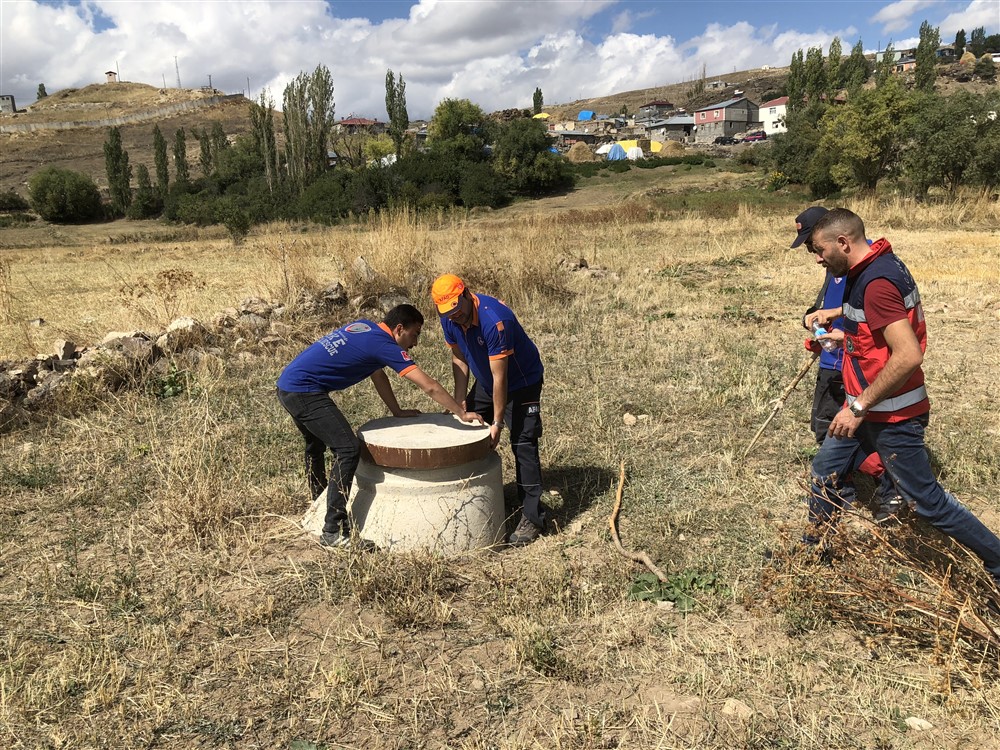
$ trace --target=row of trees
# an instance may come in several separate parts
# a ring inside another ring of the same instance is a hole
[[[772,166],[793,181],[808,185],[817,198],[850,186],[872,191],[884,180],[894,180],[917,197],[925,197],[933,187],[955,192],[961,185],[976,185],[991,191],[1000,186],[1000,91],[981,95],[963,91],[947,97],[918,89],[907,90],[895,76],[873,89],[861,89],[844,104],[835,105],[816,100],[791,112],[786,119],[787,132],[774,137],[770,151]]]
[[[266,93],[250,105],[250,132],[230,143],[218,122],[211,130],[189,131],[197,142],[201,176],[193,179],[188,162],[188,135],[182,128],[174,134],[171,161],[167,141],[157,125],[153,131],[154,182],[147,167],[140,163],[135,170],[137,189],[132,188],[133,169],[118,128],[110,128],[104,148],[110,201],[102,207],[96,186],[85,176],[64,174],[65,170],[46,170],[35,176],[29,189],[33,204],[45,220],[60,222],[88,221],[102,216],[144,218],[161,215],[168,219],[200,224],[225,223],[235,235],[245,233],[252,223],[281,219],[313,219],[332,223],[347,216],[398,205],[432,208],[454,205],[497,207],[520,195],[531,196],[562,189],[573,183],[568,165],[550,152],[545,125],[527,118],[504,124],[493,121],[476,105],[465,99],[447,99],[439,104],[429,125],[426,145],[419,148],[408,131],[404,78],[390,70],[386,74],[386,108],[389,116],[387,136],[335,134],[333,82],[328,69],[320,64],[313,73],[301,73],[283,91],[284,149],[280,149],[276,138],[274,103]],[[339,165],[331,169],[331,148],[335,150]],[[395,164],[386,165],[388,154],[396,154]],[[72,192],[88,195],[85,201],[77,200]],[[541,91],[535,90],[539,108]]]

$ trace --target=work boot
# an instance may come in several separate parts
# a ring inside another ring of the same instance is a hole
[[[543,529],[532,522],[522,514],[518,525],[512,534],[508,538],[509,545],[513,547],[520,547],[525,546],[536,540],[541,534]]]
[[[349,546],[351,542],[351,538],[349,534],[345,534],[339,530],[332,532],[323,532],[320,537],[319,541],[321,546],[329,548],[340,548]]]
[[[901,496],[897,495],[890,498],[884,498],[880,501],[879,505],[874,514],[874,519],[877,524],[891,524],[900,522],[898,515],[905,505],[904,499]]]

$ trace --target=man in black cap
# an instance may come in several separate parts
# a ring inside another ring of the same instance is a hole
[[[821,345],[821,340],[811,338],[806,340],[806,348],[819,354],[819,369],[814,392],[810,426],[815,435],[817,444],[822,445],[827,436],[829,427],[836,414],[842,409],[846,399],[842,373],[843,349],[840,345],[827,349]],[[838,308],[843,304],[846,276],[835,276],[828,271],[814,303],[802,316],[802,326],[812,333],[806,321],[808,316],[817,310]],[[811,238],[814,225],[829,211],[825,207],[813,206],[800,213],[796,218],[797,236],[790,247],[795,248],[803,244],[813,254]],[[901,509],[902,501],[889,483],[883,483],[879,505],[875,515],[877,521],[882,522],[891,519]],[[884,468],[877,452],[863,458],[855,469],[878,479],[884,475]],[[852,482],[846,481],[841,491],[845,504],[853,503],[855,491]],[[843,318],[831,324],[831,329],[843,330]]]

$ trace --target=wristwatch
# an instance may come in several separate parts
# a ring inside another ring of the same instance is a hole
[[[855,400],[848,407],[850,411],[855,417],[860,418],[864,417],[867,411],[867,410],[859,401]]]

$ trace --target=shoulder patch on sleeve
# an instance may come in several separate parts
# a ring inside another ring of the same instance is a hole
[[[502,331],[504,330],[504,326],[503,321],[498,321],[496,325],[496,327],[498,331]]]

